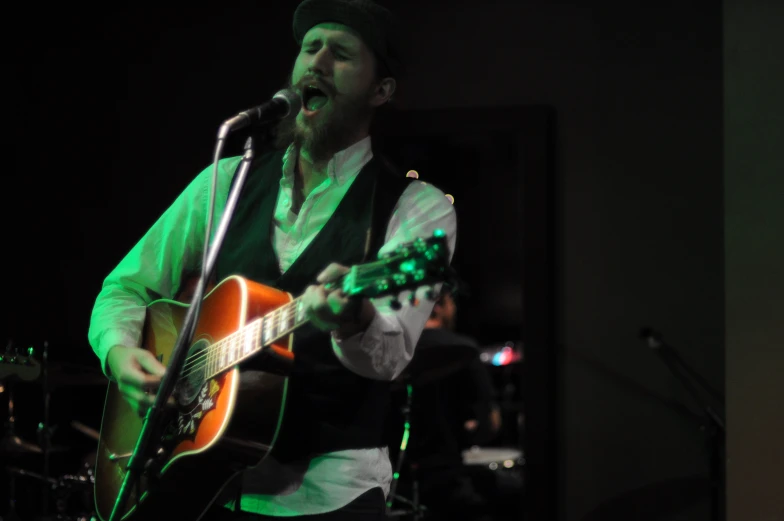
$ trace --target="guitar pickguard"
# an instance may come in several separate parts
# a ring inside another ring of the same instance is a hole
[[[168,424],[164,437],[168,442],[179,443],[185,440],[195,441],[199,426],[205,415],[210,411],[216,409],[217,399],[222,386],[214,379],[203,382],[195,399],[189,404],[178,408],[177,418]]]

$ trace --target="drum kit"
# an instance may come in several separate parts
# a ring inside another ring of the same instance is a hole
[[[50,404],[53,391],[61,392],[65,388],[74,388],[84,386],[106,386],[107,380],[99,370],[72,364],[48,363],[48,346],[45,342],[41,362],[36,359],[32,348],[21,352],[9,343],[4,353],[0,354],[0,394],[6,394],[7,412],[4,428],[0,433],[0,454],[7,492],[1,496],[6,504],[5,508],[0,508],[0,521],[30,520],[39,521],[96,521],[93,502],[95,451],[88,450],[81,458],[75,472],[52,475],[52,456],[74,456],[76,448],[52,444],[52,435],[55,429],[50,419]],[[32,384],[41,387],[43,399],[43,419],[37,426],[35,443],[20,436],[15,407],[15,387],[20,384]],[[97,431],[81,423],[71,422],[71,428],[92,441],[97,448],[99,435]]]
[[[525,458],[521,446],[522,411],[516,367],[522,362],[522,347],[512,341],[502,345],[480,347],[471,338],[446,330],[439,330],[436,341],[423,341],[429,331],[425,330],[411,362],[393,385],[393,392],[403,393],[405,397],[399,416],[403,425],[402,438],[397,456],[393,462],[393,477],[387,503],[387,517],[418,521],[427,518],[429,509],[420,499],[420,479],[417,475],[419,464],[415,461],[407,461],[409,441],[418,433],[411,414],[413,403],[417,394],[417,389],[450,376],[478,358],[489,369],[502,411],[514,421],[507,422],[515,427],[506,429],[497,439],[499,446],[472,446],[462,451],[462,464],[472,473],[477,470],[480,475],[488,472],[493,475],[493,483],[503,487],[505,483],[514,482],[513,488],[519,490],[522,485]],[[407,495],[398,493],[398,484],[401,478],[408,480]]]
[[[106,386],[107,380],[100,371],[77,365],[48,363],[48,347],[45,342],[41,363],[37,361],[31,348],[21,353],[9,345],[0,357],[0,394],[5,393],[8,408],[4,431],[0,431],[0,457],[7,482],[6,509],[0,508],[0,521],[15,521],[23,519],[38,521],[97,521],[93,502],[95,449],[86,450],[74,472],[52,475],[50,463],[51,456],[74,451],[68,447],[51,445],[53,427],[49,419],[52,390],[85,386]],[[492,373],[502,409],[521,417],[519,402],[515,389],[519,387],[511,371],[521,362],[521,349],[512,343],[496,346],[480,347],[467,337],[449,332],[438,342],[418,345],[416,354],[404,373],[393,385],[393,390],[407,395],[401,411],[404,428],[387,504],[387,516],[394,518],[421,520],[429,510],[419,499],[416,461],[406,461],[406,450],[411,432],[411,408],[417,389],[447,377],[478,358]],[[525,461],[517,433],[504,429],[505,435],[498,438],[499,446],[473,446],[462,451],[462,462],[467,468],[492,472],[499,480],[520,478]],[[43,419],[36,428],[37,443],[26,440],[17,434],[14,397],[14,386],[20,382],[40,385],[43,392]],[[40,501],[34,499],[35,513],[19,508],[17,495],[23,488],[40,492]],[[99,432],[88,425],[72,420],[69,427],[98,447]],[[400,476],[408,481],[409,498],[396,492]]]

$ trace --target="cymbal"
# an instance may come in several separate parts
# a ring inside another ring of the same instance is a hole
[[[30,477],[54,485],[58,485],[58,480],[52,478],[48,478],[38,473],[15,467],[10,467],[10,466],[5,469],[10,473],[19,476]]]
[[[477,344],[472,338],[447,329],[424,329],[415,349],[414,355],[410,363],[396,381],[395,387],[400,387],[407,384],[422,385],[439,380],[461,369],[479,357],[479,349]]]
[[[43,449],[39,444],[28,442],[13,434],[6,434],[0,441],[0,453],[11,454],[43,454]],[[66,452],[71,449],[66,446],[49,446],[49,453],[59,453]]]
[[[100,439],[100,432],[80,422],[74,420],[70,422],[71,427],[83,434],[97,441],[101,440]]]
[[[5,435],[0,441],[0,453],[26,454],[37,453],[43,453],[42,449],[38,445],[22,440],[19,436],[13,435]]]

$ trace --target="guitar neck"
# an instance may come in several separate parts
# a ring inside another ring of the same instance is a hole
[[[270,345],[295,330],[309,321],[306,315],[301,296],[265,315],[250,322],[234,333],[207,348],[206,378],[211,378],[217,375],[261,351],[266,346]]]
[[[399,246],[392,252],[386,254],[379,260],[352,266],[347,273],[326,284],[326,290],[341,288],[345,296],[372,298],[398,293],[406,289],[414,289],[427,284],[444,281],[449,261],[448,249],[445,234],[440,230],[435,230],[431,239],[419,238]],[[206,348],[206,361],[203,365],[206,378],[211,378],[227,370],[289,334],[309,321],[301,296],[265,315],[250,322],[231,335]],[[199,353],[200,360],[205,353]]]

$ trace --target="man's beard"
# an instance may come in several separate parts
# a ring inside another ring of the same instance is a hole
[[[324,114],[318,114],[315,118],[300,125],[297,124],[298,114],[283,120],[277,126],[274,140],[276,148],[285,148],[292,144],[299,150],[305,149],[313,162],[327,161],[336,153],[352,144],[350,141],[355,137],[360,126],[369,120],[372,110],[367,104],[367,96],[361,96],[356,98],[337,100],[334,96],[330,98],[327,108],[329,112]],[[290,81],[285,88],[293,89]]]

